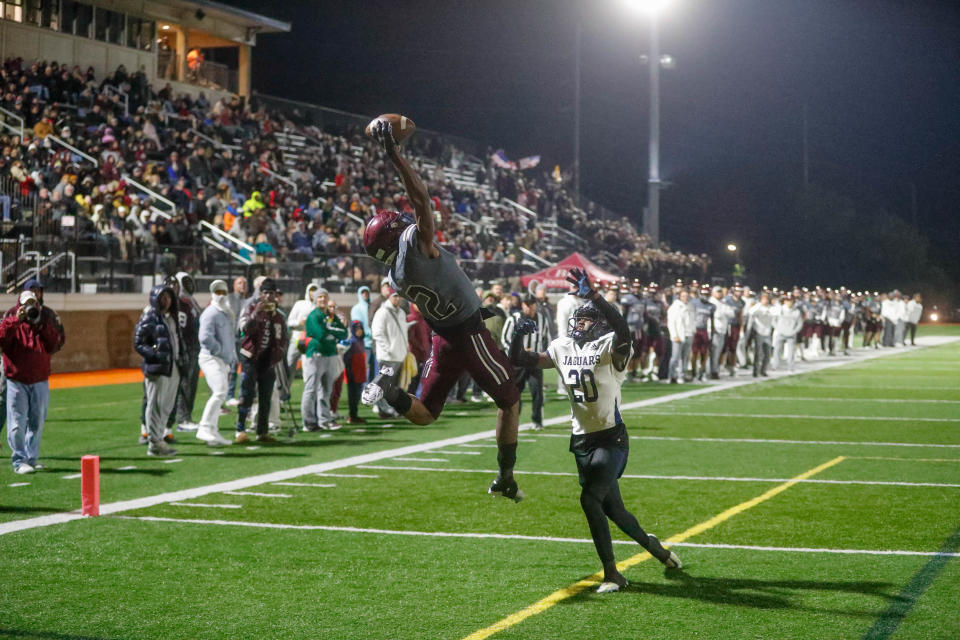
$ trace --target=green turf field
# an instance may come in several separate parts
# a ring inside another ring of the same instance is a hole
[[[487,404],[448,405],[442,420],[426,428],[382,420],[331,434],[300,433],[282,445],[211,448],[182,433],[175,460],[150,459],[137,443],[140,385],[54,391],[41,454],[46,471],[16,476],[6,461],[0,471],[0,637],[69,639],[118,638],[578,638],[960,638],[960,514],[960,343],[894,351],[809,373],[754,382],[742,371],[730,388],[649,384],[624,386],[625,404],[678,395],[624,410],[633,450],[621,487],[626,502],[646,529],[675,544],[685,570],[667,571],[615,530],[615,549],[631,585],[624,592],[597,596],[588,578],[599,566],[579,504],[575,468],[567,447],[566,403],[548,383],[547,416],[557,419],[542,432],[521,434],[517,479],[529,498],[520,504],[488,498],[485,489],[495,474],[494,408]],[[79,456],[100,454],[102,516],[7,532],[11,526],[80,508]],[[233,416],[223,416],[220,425],[227,436]],[[199,394],[196,417],[207,394]]]

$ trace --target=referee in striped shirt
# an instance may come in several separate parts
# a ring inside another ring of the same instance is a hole
[[[523,338],[523,349],[539,353],[544,352],[552,339],[549,318],[538,310],[537,299],[530,294],[521,300],[521,310],[508,316],[504,324],[501,336],[501,343],[504,351],[508,352],[516,323],[521,316],[536,322],[536,330]],[[541,430],[544,399],[543,390],[543,370],[538,367],[517,367],[515,371],[515,380],[522,394],[525,386],[529,383],[532,399],[532,420],[535,430]]]

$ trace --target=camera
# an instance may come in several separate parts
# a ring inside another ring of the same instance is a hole
[[[26,306],[26,311],[24,312],[24,316],[27,321],[31,323],[35,323],[39,320],[40,316],[40,310],[38,306],[34,303],[28,303]]]

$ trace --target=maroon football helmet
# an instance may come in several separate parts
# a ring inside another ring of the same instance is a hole
[[[381,210],[366,222],[363,238],[363,245],[367,254],[379,261],[391,266],[395,260],[398,252],[400,236],[406,228],[416,223],[411,215],[396,211]]]

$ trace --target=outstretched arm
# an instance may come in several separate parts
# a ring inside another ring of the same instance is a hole
[[[571,270],[567,279],[576,289],[577,296],[591,301],[614,331],[615,336],[612,354],[614,367],[619,371],[623,371],[627,364],[629,359],[632,340],[629,327],[625,319],[614,306],[610,303],[592,287],[587,272],[576,268]]]
[[[523,337],[536,330],[536,322],[525,318],[521,318],[516,321],[509,347],[509,359],[515,366],[527,368],[538,368],[545,369],[554,367],[553,361],[546,352],[537,352],[525,350],[522,345]]]
[[[431,202],[426,188],[419,176],[402,155],[393,135],[392,124],[381,120],[377,123],[375,137],[384,150],[387,156],[398,170],[408,196],[414,208],[418,237],[418,244],[422,254],[436,258],[439,254],[433,244],[436,228]]]

